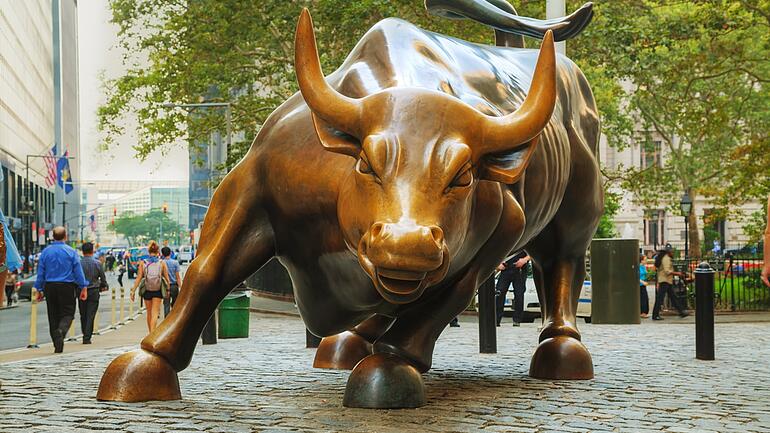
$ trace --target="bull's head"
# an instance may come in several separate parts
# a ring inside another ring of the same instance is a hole
[[[489,180],[512,184],[521,176],[536,145],[536,138],[547,124],[554,109],[556,94],[555,58],[552,35],[549,31],[544,38],[530,91],[518,111],[502,117],[487,116],[456,98],[440,92],[413,88],[389,88],[358,100],[342,95],[327,83],[321,70],[311,17],[305,9],[299,20],[295,42],[295,65],[301,93],[310,109],[319,140],[327,150],[356,158],[355,172],[341,188],[338,204],[338,216],[346,241],[357,253],[359,261],[384,299],[392,303],[403,304],[419,298],[426,288],[439,282],[445,277],[450,263],[461,247],[468,231],[474,196],[479,180]],[[491,156],[512,152],[523,148],[517,164],[505,163]]]

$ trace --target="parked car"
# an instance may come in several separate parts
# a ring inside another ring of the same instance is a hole
[[[526,281],[526,289],[524,295],[524,310],[522,318],[522,322],[531,323],[536,319],[541,317],[541,312],[536,287],[533,278],[528,277]],[[504,303],[503,312],[504,317],[509,317],[512,315],[513,307],[513,300],[514,296],[512,290],[508,289]],[[497,283],[498,273],[495,278],[495,284]],[[476,307],[478,310],[478,302],[476,302]]]
[[[18,293],[19,299],[31,300],[31,293],[35,283],[37,277],[36,274],[32,274],[16,282]]]
[[[530,323],[535,319],[541,317],[541,310],[535,284],[533,279],[529,277],[526,284],[526,289],[524,299],[525,306],[524,311],[523,321]],[[586,323],[591,323],[591,301],[592,297],[591,288],[591,281],[584,281],[580,296],[578,300],[577,312],[576,316],[584,319]],[[504,308],[504,316],[508,312],[512,311],[513,294],[510,290],[506,297]]]
[[[591,301],[592,301],[591,281],[584,281],[582,289],[578,301],[577,312],[576,316],[584,319],[586,323],[591,323],[592,305]]]
[[[193,249],[191,245],[184,245],[179,248],[177,256],[177,261],[181,264],[188,263],[192,261],[193,257]]]

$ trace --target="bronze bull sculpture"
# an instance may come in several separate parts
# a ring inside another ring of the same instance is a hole
[[[593,377],[593,365],[575,324],[575,311],[584,276],[584,256],[603,209],[602,189],[596,157],[599,134],[598,114],[588,82],[573,62],[555,54],[553,33],[543,29],[540,51],[483,46],[428,32],[398,19],[384,19],[366,34],[337,71],[325,79],[320,66],[311,18],[306,9],[299,19],[295,41],[297,78],[301,90],[277,109],[266,122],[247,155],[218,187],[206,216],[197,257],[191,264],[172,314],[140,344],[142,348],[117,357],[105,371],[96,398],[103,400],[135,401],[181,399],[177,373],[188,366],[203,327],[225,294],[275,256],[290,274],[298,308],[309,331],[323,337],[314,362],[315,367],[352,369],[343,404],[352,407],[416,407],[426,403],[421,373],[430,369],[435,342],[448,323],[466,308],[479,286],[511,252],[524,248],[533,259],[544,324],[531,364],[530,376],[549,379],[587,379]]]

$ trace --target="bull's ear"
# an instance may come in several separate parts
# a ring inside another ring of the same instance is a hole
[[[313,121],[315,131],[320,142],[325,149],[329,151],[350,156],[357,158],[361,151],[361,146],[360,142],[357,138],[350,135],[333,127],[322,119],[318,118],[315,114],[311,114]]]
[[[506,184],[514,184],[520,179],[528,165],[536,147],[538,137],[511,151],[503,153],[491,154],[482,157],[481,162],[480,177],[486,180],[500,182]]]

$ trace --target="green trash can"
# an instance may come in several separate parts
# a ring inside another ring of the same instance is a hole
[[[221,339],[236,338],[247,338],[249,335],[249,318],[250,298],[247,292],[242,291],[229,293],[219,305],[218,324],[218,336]]]
[[[639,257],[639,241],[635,239],[594,239],[591,244],[591,279],[592,293],[591,308],[592,324],[640,324]]]

